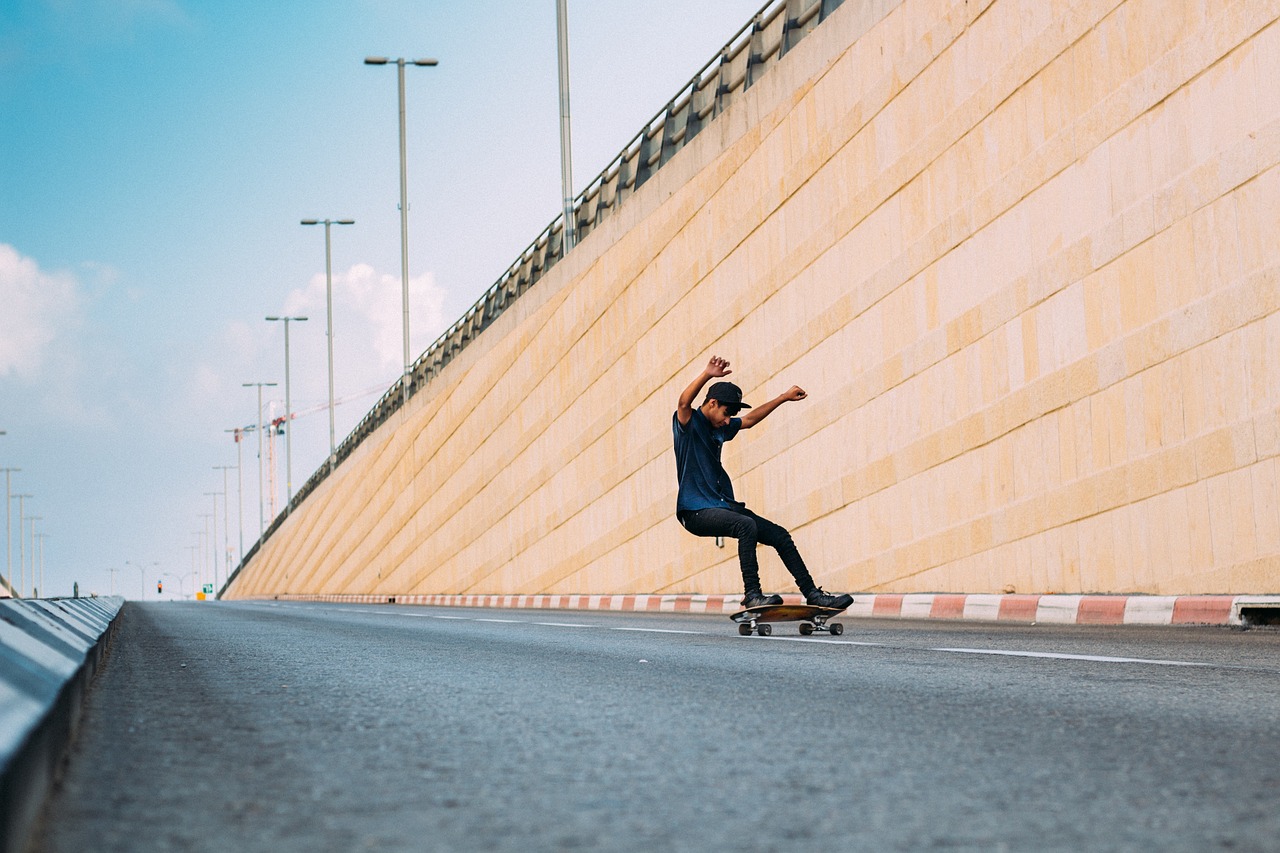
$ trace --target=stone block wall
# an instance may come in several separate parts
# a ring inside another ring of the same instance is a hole
[[[686,535],[674,519],[675,481],[670,420],[678,394],[714,353],[729,358],[750,402],[760,402],[798,383],[810,393],[726,446],[725,463],[749,506],[789,527],[819,582],[829,589],[874,592],[1139,592],[1162,594],[1277,592],[1280,587],[1280,10],[1278,0],[850,0],[770,71],[360,448],[264,544],[229,589],[228,598],[294,593],[720,593],[740,589],[735,549]],[[789,578],[770,551],[761,560],[766,587],[789,592]]]

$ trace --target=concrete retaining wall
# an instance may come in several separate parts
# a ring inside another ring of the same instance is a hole
[[[0,601],[0,851],[22,851],[26,837],[53,782],[57,767],[77,728],[82,699],[109,641],[111,627],[123,603],[122,597],[109,598]]]
[[[230,598],[286,594],[721,593],[741,588],[734,552],[686,535],[675,521],[670,419],[678,393],[713,353],[727,357],[752,403],[799,384],[811,392],[726,448],[726,464],[750,506],[788,526],[823,586],[859,592],[1240,594],[1277,592],[1280,569],[1280,87],[1280,3],[1275,0],[850,0],[753,86],[325,481],[248,563],[227,592]],[[792,588],[776,559],[762,562],[766,587]]]

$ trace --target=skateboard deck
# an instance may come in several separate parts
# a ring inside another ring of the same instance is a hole
[[[739,635],[747,636],[754,632],[761,636],[768,636],[773,632],[770,623],[776,622],[797,621],[801,622],[800,633],[807,636],[816,632],[827,632],[837,636],[843,633],[843,625],[839,623],[828,624],[829,619],[843,612],[847,608],[833,608],[802,604],[783,604],[779,605],[766,605],[745,609],[731,615],[730,619],[738,624]]]

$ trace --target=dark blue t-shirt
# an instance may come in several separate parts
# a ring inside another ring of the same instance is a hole
[[[682,427],[677,414],[673,414],[673,431],[679,488],[677,512],[716,508],[739,508],[745,505],[735,500],[732,484],[721,463],[721,451],[724,443],[733,439],[741,428],[741,418],[731,418],[727,426],[714,429],[704,414],[695,408],[689,424]]]

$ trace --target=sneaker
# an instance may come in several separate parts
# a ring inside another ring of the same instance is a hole
[[[750,608],[771,605],[781,605],[783,602],[782,596],[776,594],[767,596],[759,591],[752,591],[747,593],[741,601],[741,604],[746,608]]]
[[[815,588],[805,595],[807,604],[822,607],[838,609],[844,609],[851,605],[854,598],[850,594],[832,595],[819,588]]]

